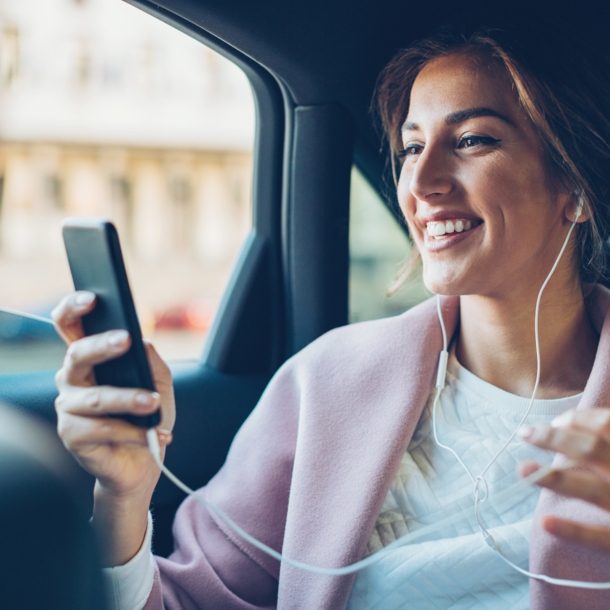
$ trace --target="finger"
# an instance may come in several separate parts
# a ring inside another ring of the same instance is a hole
[[[564,496],[581,499],[606,510],[610,510],[610,483],[591,473],[559,469],[552,471],[540,479],[537,483],[538,485],[552,490]]]
[[[606,409],[598,408],[599,409],[581,410],[573,410],[566,412],[554,419],[551,423],[552,428],[553,427],[581,429],[596,433],[610,443],[610,409]]]
[[[99,445],[122,445],[147,446],[146,430],[128,423],[120,419],[76,417],[68,415],[58,418],[58,433],[67,449],[72,452],[78,453]]]
[[[154,345],[147,340],[143,341],[152,375],[155,381],[155,384],[161,392],[166,390],[172,387],[172,379],[171,372],[168,366],[158,353]]]
[[[519,436],[527,442],[542,448],[562,453],[571,459],[582,460],[610,470],[610,444],[594,432],[588,430],[538,425],[536,426],[522,426],[519,430]]]
[[[94,307],[96,296],[94,293],[87,291],[78,291],[65,296],[51,313],[51,315],[57,331],[67,344],[79,339],[84,336],[81,320],[82,316],[90,312]]]
[[[532,461],[526,461],[526,462],[519,464],[519,473],[521,477],[525,478],[542,468],[542,465]]]
[[[70,385],[82,385],[90,382],[91,370],[93,366],[117,357],[126,352],[130,345],[130,338],[128,332],[121,329],[90,336],[75,341],[69,345],[58,381],[60,388],[62,383],[66,383]]]
[[[175,422],[175,410],[173,386],[173,382],[171,372],[168,366],[158,353],[152,344],[145,340],[144,343],[155,386],[162,397],[162,415],[161,424],[170,431],[173,427]]]
[[[591,547],[606,551],[610,551],[610,529],[606,528],[585,525],[551,516],[544,518],[542,522],[543,528],[552,535],[574,542],[584,544]]]
[[[60,393],[55,402],[57,412],[93,417],[104,416],[110,414],[121,414],[146,415],[154,412],[160,407],[160,394],[138,389],[128,389],[105,386],[73,387],[68,391]]]

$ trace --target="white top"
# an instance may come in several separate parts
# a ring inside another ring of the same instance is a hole
[[[530,608],[528,579],[504,563],[484,541],[474,517],[473,484],[455,456],[435,443],[432,430],[433,391],[386,497],[368,546],[366,556],[381,549],[408,532],[437,523],[457,512],[463,512],[464,518],[456,524],[444,527],[392,553],[385,559],[358,573],[347,606],[347,610],[457,609],[488,608],[495,610]],[[510,394],[482,380],[460,366],[455,356],[450,354],[447,379],[437,414],[437,432],[440,441],[454,449],[476,478],[517,427],[529,404],[529,399]],[[503,553],[520,567],[528,568],[529,533],[540,489],[527,487],[500,506],[494,503],[494,494],[518,482],[517,466],[526,459],[549,465],[554,455],[526,444],[517,437],[485,475],[489,490],[489,499],[480,505],[483,520]],[[555,400],[536,400],[527,419],[527,423],[549,423],[556,416],[577,406],[582,394]]]
[[[122,566],[107,568],[102,570],[108,601],[108,610],[142,610],[147,601],[153,586],[155,566],[155,561],[151,551],[151,541],[153,529],[152,519],[149,511],[148,520],[148,526],[144,541],[140,550],[130,561]]]
[[[431,407],[435,395],[433,391],[385,500],[367,549],[368,556],[408,532],[439,522],[458,511],[464,512],[464,520],[396,551],[384,560],[358,573],[346,610],[459,609],[485,608],[522,610],[529,608],[529,580],[508,566],[485,544],[474,519],[472,483],[453,455],[435,445],[431,427]],[[503,391],[483,381],[459,365],[453,353],[449,360],[446,388],[441,397],[437,428],[440,441],[453,447],[476,477],[516,428],[530,401]],[[516,438],[485,476],[489,486],[489,500],[482,505],[482,515],[494,539],[509,558],[522,567],[528,567],[529,529],[540,490],[529,488],[500,507],[494,505],[494,492],[519,481],[516,471],[519,462],[530,459],[546,464],[552,461],[552,455],[528,445]],[[103,570],[108,592],[110,610],[142,610],[153,586],[154,562],[151,552],[152,522],[149,517],[147,536],[138,554],[125,565]],[[548,423],[556,416],[577,406],[582,394],[566,398],[535,401],[527,423]]]

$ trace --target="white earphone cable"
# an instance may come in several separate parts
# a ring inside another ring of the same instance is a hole
[[[482,520],[480,513],[480,504],[488,499],[489,491],[484,476],[499,457],[507,448],[515,437],[519,429],[525,422],[532,409],[539,384],[541,373],[541,360],[539,334],[539,312],[542,295],[547,285],[555,271],[566,248],[571,234],[581,213],[581,206],[579,205],[573,221],[569,229],[561,249],[555,261],[538,294],[535,309],[535,343],[537,366],[534,388],[527,410],[516,429],[478,476],[474,477],[457,453],[452,448],[445,445],[438,440],[436,424],[436,415],[441,393],[445,386],[445,380],[448,355],[448,344],[439,295],[437,295],[437,312],[443,339],[443,348],[439,360],[439,373],[437,379],[437,391],[433,405],[432,414],[434,438],[438,446],[451,452],[456,458],[474,484],[475,516],[481,532],[486,543],[511,567],[526,576],[532,578],[556,585],[588,589],[610,589],[610,582],[594,582],[560,579],[541,574],[536,574],[519,567],[504,556],[499,549],[495,541]],[[566,469],[576,465],[572,460],[562,465],[561,469]],[[479,491],[481,482],[485,487],[485,496],[481,499]],[[538,470],[536,474],[542,471],[546,473],[557,469],[550,467]]]
[[[178,479],[163,463],[156,429],[152,428],[147,431],[147,437],[149,448],[157,465],[162,471],[176,486],[199,502],[225,522],[235,533],[254,546],[277,560],[300,569],[314,573],[332,576],[340,576],[350,574],[366,568],[380,561],[392,553],[397,549],[459,522],[464,519],[464,511],[457,511],[453,514],[435,523],[410,532],[372,555],[360,561],[350,565],[338,568],[328,568],[316,566],[286,557],[267,545],[250,535],[237,524],[221,509],[206,500],[201,493],[193,490]],[[558,469],[551,467],[544,467],[501,492],[497,494],[495,499],[499,503],[508,500],[512,500],[522,489],[532,486],[540,479]]]
[[[440,297],[437,295],[436,301],[437,305],[437,313],[440,323],[443,340],[443,349],[440,354],[439,361],[436,385],[436,394],[433,402],[432,413],[432,428],[434,439],[437,445],[453,454],[456,459],[468,475],[475,487],[476,485],[476,479],[454,449],[442,443],[439,439],[437,431],[437,414],[441,393],[444,388],[448,358],[448,341],[441,308]]]
[[[147,431],[148,445],[155,462],[169,480],[188,495],[193,497],[221,519],[237,534],[255,547],[281,562],[309,572],[332,576],[338,576],[350,574],[366,568],[383,559],[398,548],[434,533],[460,521],[465,517],[463,511],[458,511],[454,514],[431,525],[420,528],[407,534],[369,557],[353,564],[338,568],[328,568],[312,565],[287,557],[250,535],[237,524],[222,510],[206,500],[201,493],[193,490],[178,479],[163,463],[156,429],[152,428]],[[443,337],[443,350],[440,354],[436,385],[436,391],[432,412],[432,425],[435,442],[441,447],[451,452],[466,471],[474,486],[474,513],[481,532],[487,544],[510,566],[526,576],[558,585],[594,589],[610,589],[610,583],[601,583],[565,580],[553,578],[545,575],[534,574],[515,565],[500,552],[495,541],[483,523],[480,512],[480,502],[484,502],[488,495],[487,484],[483,476],[515,437],[517,429],[485,468],[481,474],[475,477],[452,448],[441,443],[438,437],[436,423],[436,415],[441,393],[444,388],[448,358],[448,342],[441,309],[440,297],[437,296],[437,311]],[[533,485],[551,472],[571,467],[574,463],[570,462],[559,467],[543,467],[502,492],[497,493],[494,499],[498,503],[514,498],[521,489]],[[575,220],[570,229],[557,259],[539,293],[536,305],[535,322],[537,365],[536,383],[528,409],[519,426],[523,424],[533,405],[540,376],[540,352],[538,334],[538,313],[542,293],[556,268],[568,242],[569,237],[576,222]],[[485,487],[485,497],[480,500],[479,487],[482,482]]]

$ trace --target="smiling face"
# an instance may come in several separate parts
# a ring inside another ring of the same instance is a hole
[[[508,77],[500,66],[489,61],[462,54],[432,60],[419,73],[412,88],[408,115],[403,128],[404,162],[398,183],[398,198],[413,238],[422,255],[425,285],[439,294],[499,296],[523,288],[540,288],[560,249],[572,219],[574,198],[569,191],[551,188],[545,165],[541,142],[533,125],[524,112]],[[576,263],[565,255],[561,265],[574,277]]]

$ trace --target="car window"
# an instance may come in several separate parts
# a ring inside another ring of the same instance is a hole
[[[0,374],[5,374],[43,370],[56,370],[60,367],[64,357],[66,348],[64,343],[56,332],[50,320],[22,314],[5,310],[0,310]]]
[[[403,229],[384,203],[379,195],[371,186],[359,170],[354,165],[351,176],[349,242],[350,254],[349,303],[349,322],[356,322],[380,318],[401,313],[430,296],[423,285],[420,268],[416,270],[403,288],[391,296],[386,293],[413,248]]]
[[[0,16],[0,306],[48,318],[52,307],[73,287],[61,238],[60,220],[67,216],[104,216],[112,219],[118,227],[134,297],[145,336],[152,339],[165,359],[197,359],[233,265],[251,225],[252,150],[254,137],[254,106],[249,83],[243,72],[229,61],[193,39],[126,3],[101,0],[2,0]]]

